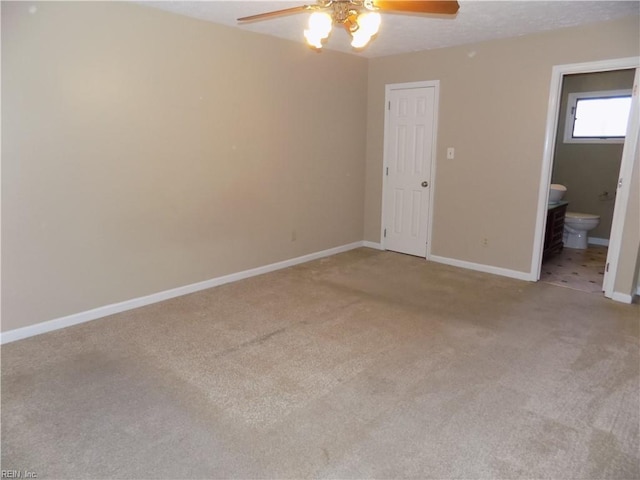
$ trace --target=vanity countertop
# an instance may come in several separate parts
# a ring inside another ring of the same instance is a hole
[[[556,203],[549,203],[548,206],[548,210],[562,206],[567,205],[568,205],[568,202],[566,201],[560,201]]]

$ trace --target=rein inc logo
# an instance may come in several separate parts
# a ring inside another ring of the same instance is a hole
[[[0,472],[0,478],[23,479],[34,479],[38,478],[37,472],[26,470],[8,470],[2,469]]]

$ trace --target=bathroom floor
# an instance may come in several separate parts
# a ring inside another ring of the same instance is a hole
[[[559,253],[545,261],[542,265],[540,281],[551,284],[591,293],[601,293],[607,254],[607,246],[589,245],[586,250],[565,248]]]

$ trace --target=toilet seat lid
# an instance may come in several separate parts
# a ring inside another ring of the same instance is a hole
[[[581,219],[585,220],[590,219],[598,219],[601,217],[598,215],[575,212],[566,212],[565,217],[570,218]]]

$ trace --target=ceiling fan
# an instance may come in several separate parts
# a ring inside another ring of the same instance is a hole
[[[308,29],[304,30],[304,35],[309,45],[317,49],[322,48],[323,42],[329,37],[333,24],[340,24],[352,35],[351,45],[357,49],[365,47],[373,36],[377,34],[381,21],[380,12],[416,13],[453,15],[457,13],[459,6],[458,2],[454,0],[316,0],[315,4],[298,6],[239,18],[238,22],[244,23],[268,19],[279,16],[308,11],[312,12],[309,18]]]

